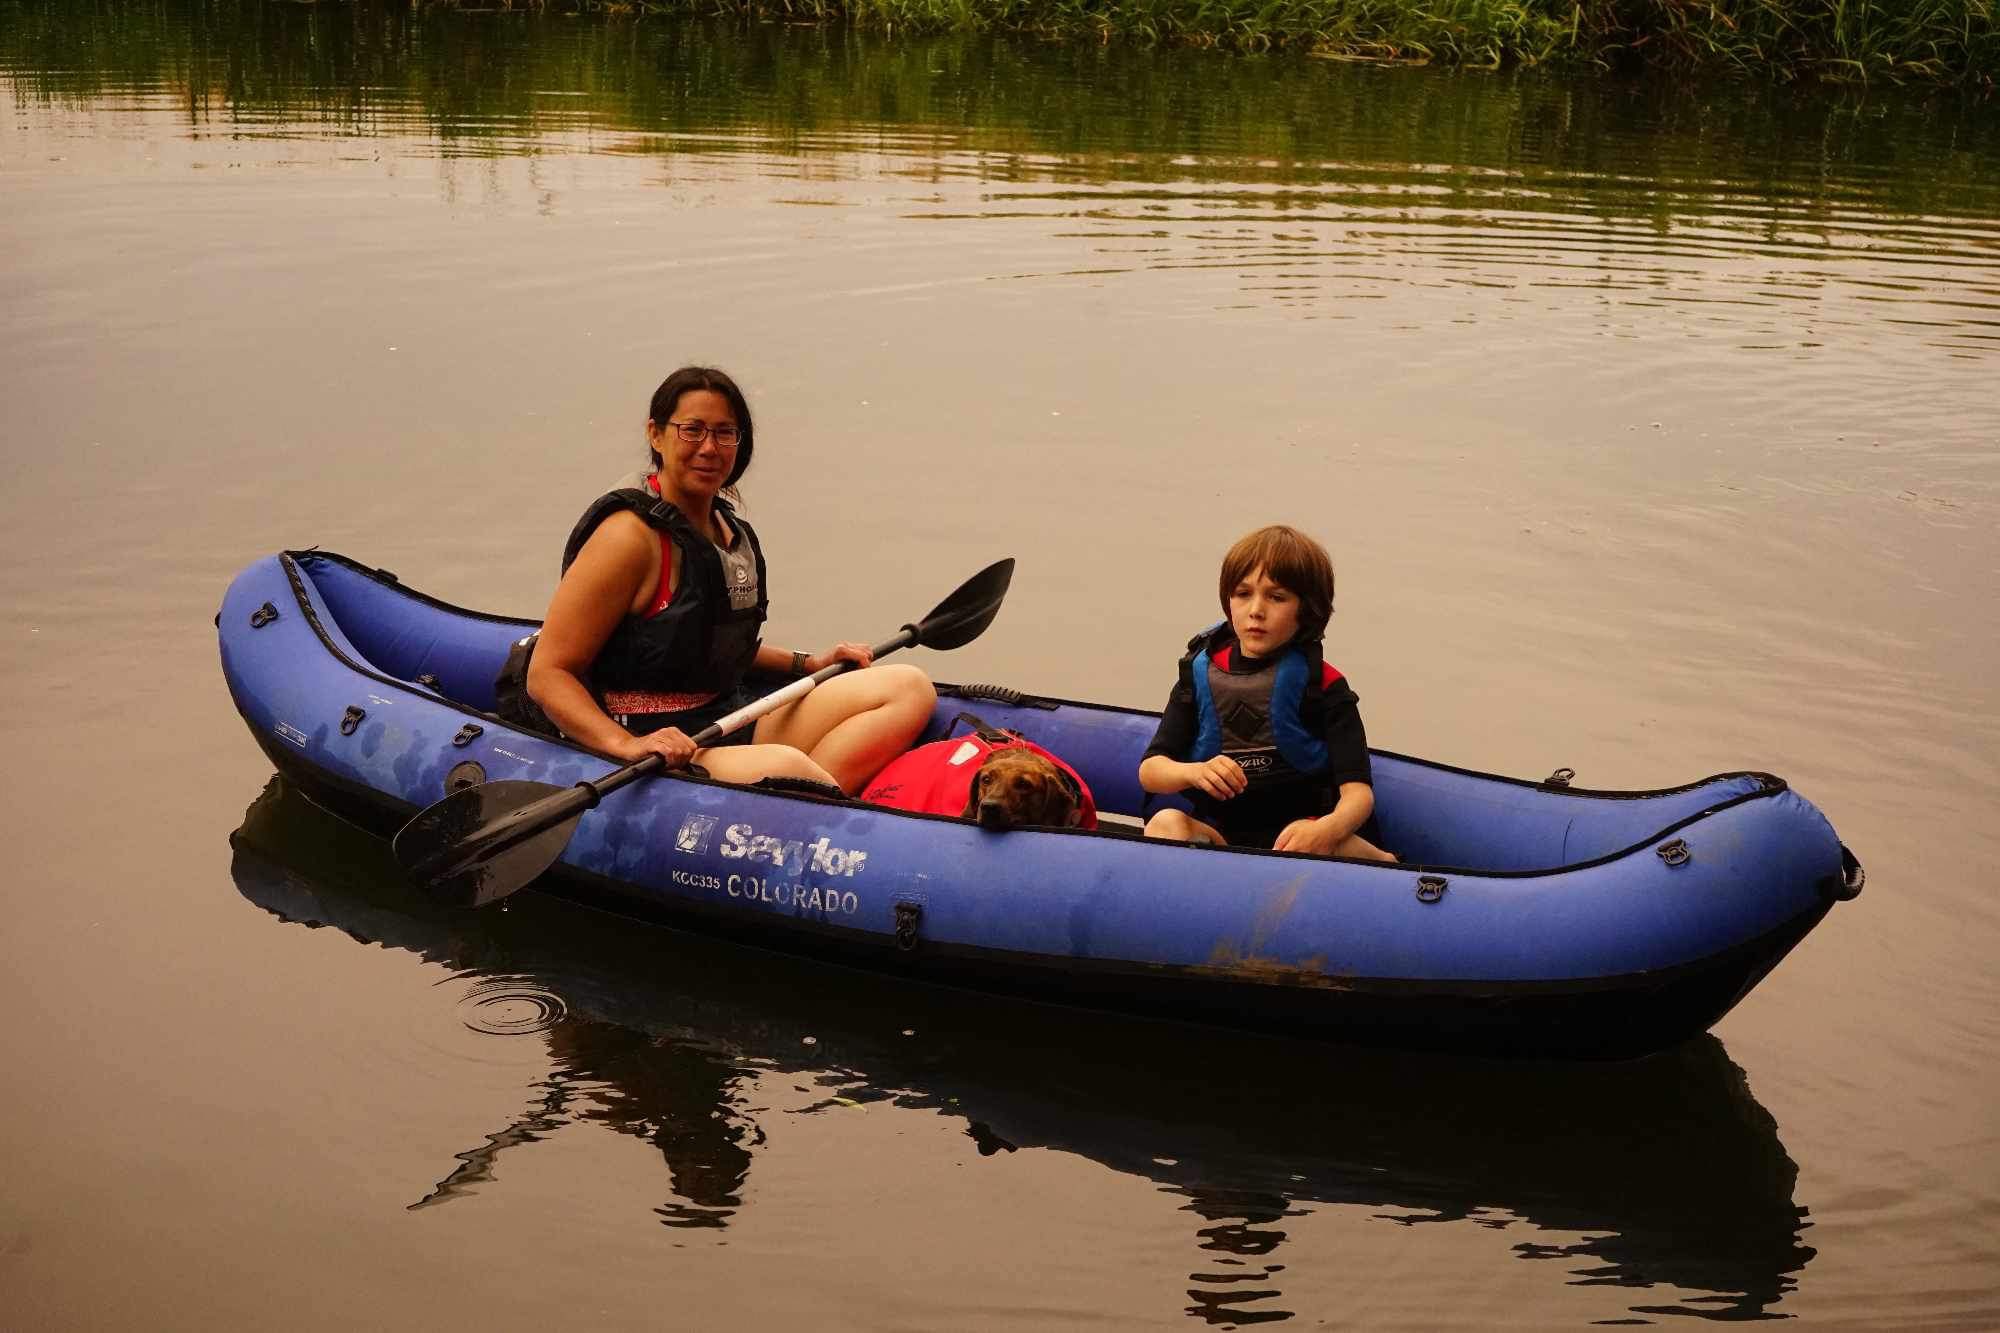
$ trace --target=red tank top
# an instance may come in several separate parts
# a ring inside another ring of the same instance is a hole
[[[664,530],[659,533],[661,549],[661,562],[658,587],[655,597],[646,614],[646,619],[656,616],[670,604],[673,594],[671,579],[673,543],[671,538]],[[647,477],[646,486],[656,496],[661,495],[656,473]]]

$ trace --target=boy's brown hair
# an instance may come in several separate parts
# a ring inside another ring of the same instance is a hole
[[[1271,580],[1293,592],[1299,599],[1299,627],[1294,642],[1312,642],[1322,639],[1333,608],[1335,578],[1331,557],[1320,544],[1298,530],[1284,525],[1271,525],[1252,532],[1235,543],[1223,558],[1219,581],[1219,598],[1225,619],[1228,615],[1230,598],[1237,585],[1261,568]]]

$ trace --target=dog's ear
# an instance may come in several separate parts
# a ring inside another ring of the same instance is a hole
[[[1058,780],[1058,786],[1063,799],[1066,818],[1063,822],[1066,826],[1075,827],[1083,823],[1083,813],[1081,789],[1076,779],[1059,766],[1052,765]]]
[[[976,819],[981,798],[983,766],[973,772],[968,791],[967,801],[958,818],[968,820]]]
[[[1074,827],[1080,819],[1079,805],[1067,782],[1058,780],[1045,780],[1041,794],[1041,818],[1037,821],[1046,827]],[[1060,771],[1056,769],[1056,776],[1060,778]]]

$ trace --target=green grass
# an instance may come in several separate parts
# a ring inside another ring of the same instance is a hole
[[[1991,86],[2000,73],[2000,32],[1993,0],[512,0],[515,4],[569,6],[617,12],[726,13],[817,23],[845,22],[895,34],[1008,30],[1068,41],[1130,40],[1224,46],[1244,50],[1293,48],[1325,56],[1496,68],[1517,65],[1735,71],[1752,74],[1849,80],[1916,80]]]

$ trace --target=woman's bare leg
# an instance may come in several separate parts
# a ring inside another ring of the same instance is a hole
[[[1207,842],[1219,846],[1227,845],[1227,841],[1219,831],[1183,811],[1171,807],[1156,812],[1145,824],[1143,832],[1145,837],[1191,842]]]
[[[837,676],[812,690],[804,698],[760,719],[755,730],[757,742],[790,745],[806,753],[844,790],[854,795],[891,759],[906,750],[931,718],[936,696],[928,676],[920,668],[899,664],[873,667]]]
[[[824,769],[803,752],[787,744],[758,744],[710,747],[696,752],[693,761],[718,781],[748,785],[766,777],[801,778],[833,785],[833,779]]]

